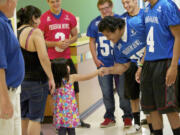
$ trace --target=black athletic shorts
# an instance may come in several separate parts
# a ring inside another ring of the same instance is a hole
[[[153,111],[158,110],[161,114],[165,114],[171,112],[179,112],[178,93],[178,84],[177,80],[176,83],[169,87],[168,88],[165,84],[166,73],[171,61],[170,59],[164,59],[166,60],[150,61],[145,61],[145,63],[144,63],[141,75],[141,80],[140,89],[142,93],[141,102],[142,109],[145,113],[149,113]]]
[[[68,59],[67,63],[70,67],[70,74],[77,74],[77,72],[74,64],[72,60],[73,59]],[[78,82],[74,82],[74,89],[75,93],[79,93],[79,86]]]
[[[125,92],[124,91],[125,97],[126,98],[132,100],[138,99],[139,97],[140,92],[139,85],[136,81],[135,78],[135,74],[138,68],[136,64],[136,63],[131,62],[131,64],[129,68],[125,73],[125,79],[124,84],[125,82],[124,86]]]

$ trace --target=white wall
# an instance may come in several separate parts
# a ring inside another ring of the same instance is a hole
[[[114,8],[114,12],[118,14],[121,14],[125,11],[122,5],[121,0],[113,0]]]

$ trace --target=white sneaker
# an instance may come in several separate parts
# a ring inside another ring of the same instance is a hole
[[[141,126],[137,124],[135,124],[135,125],[131,127],[127,130],[126,135],[133,135],[141,132]]]

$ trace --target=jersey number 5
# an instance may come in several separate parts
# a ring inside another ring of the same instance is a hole
[[[144,52],[145,47],[143,48],[137,52],[135,52],[137,53],[133,55],[129,58],[132,60],[136,60],[137,62],[137,64],[139,64],[141,60],[142,56],[143,58]]]
[[[113,48],[114,45],[110,40],[110,45],[107,43],[103,42],[107,40],[107,38],[103,36],[101,36],[100,38],[99,36],[100,44],[100,48],[104,48],[105,49],[101,49],[101,52],[102,56],[107,56],[111,53],[112,54],[113,54],[113,49],[112,48],[111,51],[110,53],[110,46],[112,47]]]
[[[152,52],[153,54],[154,50],[154,27],[151,26],[149,32],[147,36],[147,40],[145,41],[147,41],[147,45],[149,45],[149,52]]]

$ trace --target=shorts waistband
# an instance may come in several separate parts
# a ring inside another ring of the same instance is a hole
[[[32,85],[35,84],[45,84],[49,82],[47,81],[35,81],[29,80],[25,80],[24,79],[23,84],[29,83],[27,84],[32,83]]]

